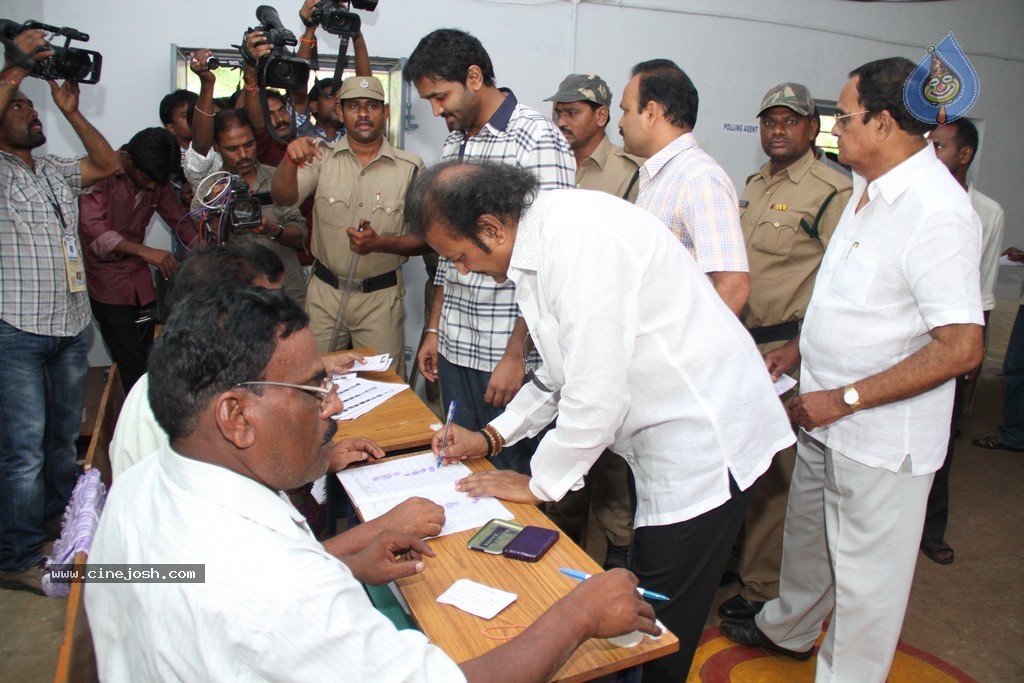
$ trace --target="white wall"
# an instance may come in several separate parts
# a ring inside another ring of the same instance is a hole
[[[850,70],[869,60],[901,54],[915,61],[952,30],[981,77],[981,95],[970,116],[983,122],[983,144],[974,173],[978,187],[1001,203],[1007,212],[1007,244],[1024,245],[1024,195],[1016,191],[1017,171],[1023,153],[1018,122],[1024,110],[1024,4],[1017,0],[947,0],[938,2],[877,3],[842,0],[777,0],[767,3],[715,0],[580,1],[381,0],[377,12],[361,16],[371,54],[406,58],[422,35],[440,26],[457,26],[477,35],[491,54],[500,85],[512,87],[523,102],[548,112],[544,101],[567,72],[599,72],[619,96],[634,62],[657,57],[672,58],[690,74],[700,91],[701,104],[696,133],[703,147],[723,165],[738,188],[763,159],[756,136],[720,133],[722,121],[752,120],[761,95],[772,85],[786,79],[805,83],[818,98],[835,99]],[[97,86],[83,88],[83,111],[117,145],[145,126],[158,125],[157,104],[170,87],[170,44],[221,45],[238,42],[245,28],[255,23],[256,0],[215,3],[193,0],[164,3],[96,0],[86,3],[0,0],[0,15],[15,19],[38,18],[52,24],[73,26],[92,35],[88,47],[104,53],[103,81]],[[420,129],[407,135],[406,148],[433,162],[447,130],[418,99],[412,109]],[[49,139],[49,152],[76,153],[81,146],[50,106],[43,119]],[[417,329],[422,314],[414,280],[421,269],[407,267],[411,329]],[[287,24],[298,33],[297,0],[274,3]],[[1017,286],[1011,274],[1002,274],[998,296],[1016,298]],[[40,82],[26,85],[38,103],[49,99]],[[330,52],[337,40],[323,35],[321,49]],[[141,71],[149,77],[141,83],[130,79]]]

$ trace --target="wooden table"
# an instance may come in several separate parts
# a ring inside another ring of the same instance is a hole
[[[419,627],[430,639],[457,662],[464,662],[497,647],[505,641],[488,638],[483,630],[492,627],[530,625],[556,601],[570,592],[578,582],[559,572],[559,567],[575,568],[588,573],[599,573],[603,570],[580,548],[565,535],[536,563],[522,562],[471,550],[466,545],[476,529],[431,539],[429,543],[437,554],[435,558],[425,558],[426,570],[421,574],[397,581]],[[675,636],[666,631],[659,639],[644,638],[636,647],[620,648],[603,639],[590,639],[578,648],[551,680],[569,682],[586,681],[678,651],[679,644]],[[467,578],[489,586],[517,594],[518,599],[489,622],[449,605],[437,603],[435,599],[460,578]],[[535,506],[504,502],[519,524],[555,528],[551,521]],[[465,462],[474,471],[494,468],[488,460],[476,459]],[[506,629],[490,635],[508,636],[518,634],[523,629]]]

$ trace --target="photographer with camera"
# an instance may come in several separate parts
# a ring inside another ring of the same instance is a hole
[[[313,137],[298,138],[289,145],[287,155],[274,174],[273,195],[276,202],[293,203],[314,195],[312,251],[316,259],[307,292],[307,310],[320,352],[328,352],[345,286],[351,284],[351,295],[339,328],[339,349],[369,347],[398,359],[396,371],[404,377],[404,289],[400,268],[409,255],[423,253],[424,243],[408,234],[404,210],[406,191],[423,164],[421,158],[393,147],[384,136],[389,114],[382,84],[376,77],[353,76],[345,80],[340,89],[340,105],[348,134],[337,143],[325,143]],[[378,253],[367,253],[352,246],[353,236],[363,234],[378,236]],[[350,283],[345,273],[352,273],[355,279]]]
[[[79,138],[88,154],[76,159],[32,155],[32,151],[47,141],[34,105],[19,88],[24,78],[35,73],[37,65],[55,54],[41,29],[28,29],[16,34],[7,44],[5,64],[0,76],[0,236],[0,355],[0,423],[17,427],[0,430],[0,586],[42,592],[43,561],[42,546],[49,530],[57,531],[74,483],[76,448],[84,400],[88,342],[84,332],[91,320],[78,235],[77,194],[118,170],[118,155],[79,110],[79,84],[69,79],[60,86],[48,79],[53,101]]]
[[[220,216],[220,234],[227,243],[255,242],[272,250],[280,257],[285,266],[283,290],[301,306],[305,300],[305,283],[295,249],[302,248],[308,226],[295,204],[272,203],[269,196],[274,168],[257,162],[256,146],[252,125],[243,110],[221,110],[214,118],[214,148],[223,160],[223,171],[237,176],[248,185],[248,189],[262,205],[262,221],[251,228],[241,229],[228,225],[224,215]],[[193,209],[201,209],[203,197],[198,191],[193,203]],[[219,190],[224,187],[218,182],[213,189]]]
[[[170,251],[152,248],[144,244],[147,228],[154,213],[158,213],[172,230],[173,240],[188,244],[194,234],[191,223],[186,221],[187,233],[178,233],[179,225],[188,213],[178,199],[169,179],[179,170],[179,150],[175,137],[164,128],[154,127],[139,131],[119,152],[119,169],[111,176],[97,183],[92,192],[79,197],[79,234],[81,239],[92,311],[113,361],[117,363],[126,394],[146,369],[148,353],[153,341],[155,323],[153,317],[157,295],[150,266],[156,268],[162,280],[168,280],[179,265]]]
[[[222,163],[220,156],[213,148],[213,119],[217,110],[213,95],[216,79],[213,70],[219,66],[219,61],[209,49],[201,49],[190,55],[189,66],[200,82],[200,92],[193,108],[192,131],[191,141],[183,157],[182,164],[184,174],[189,183],[195,188],[208,175],[221,169]]]

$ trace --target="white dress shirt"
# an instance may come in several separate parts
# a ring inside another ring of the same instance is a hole
[[[853,193],[825,253],[802,330],[800,346],[802,356],[801,393],[835,389],[887,370],[931,342],[930,329],[951,324],[983,324],[979,283],[981,224],[963,189],[936,157],[930,144],[873,182],[854,173]],[[864,465],[898,471],[906,456],[911,456],[914,476],[934,472],[944,463],[955,384],[952,380],[915,397],[860,411],[809,433],[823,444]],[[859,212],[855,210],[865,190],[870,200]]]
[[[991,311],[995,306],[995,298],[994,291],[996,283],[1005,225],[1004,211],[998,203],[980,192],[969,181],[968,186],[968,195],[974,208],[980,219],[982,228],[981,281],[982,311]]]
[[[169,443],[167,434],[157,422],[148,399],[148,373],[144,373],[137,381],[127,395],[121,408],[110,444],[109,453],[113,477],[117,480],[126,469]]]
[[[98,660],[100,677],[105,681],[440,681],[465,680],[455,663],[417,631],[399,631],[375,609],[346,566],[327,553],[314,538],[301,514],[282,495],[227,469],[180,456],[167,447],[128,470],[110,493],[90,554],[89,563],[204,563],[205,583],[88,583],[84,594]]]
[[[557,425],[542,440],[532,460],[532,492],[543,500],[558,500],[581,478],[607,446],[624,457],[635,473],[638,499],[636,526],[663,525],[689,520],[729,500],[729,472],[743,490],[766,470],[774,454],[794,442],[794,435],[755,345],[734,314],[725,306],[687,250],[654,215],[604,193],[582,190],[543,192],[520,219],[508,275],[516,283],[516,299],[544,362],[537,375],[556,392],[547,394],[528,382],[493,424],[509,442],[537,433],[557,415]]]

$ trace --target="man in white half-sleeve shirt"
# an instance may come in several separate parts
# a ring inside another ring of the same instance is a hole
[[[543,361],[504,411],[479,432],[453,427],[454,438],[446,445],[439,434],[432,445],[449,460],[498,454],[504,445],[539,433],[558,416],[556,424],[542,439],[531,462],[532,477],[507,470],[472,474],[457,486],[473,495],[492,495],[519,502],[553,501],[583,484],[582,478],[607,447],[623,456],[635,474],[637,504],[633,567],[644,587],[669,596],[654,607],[659,618],[680,640],[680,652],[645,664],[644,682],[684,680],[732,545],[744,517],[752,485],[767,468],[774,454],[795,440],[755,344],[682,244],[655,216],[607,193],[573,189],[542,192],[530,172],[510,165],[447,162],[422,173],[408,203],[411,226],[461,273],[476,272],[515,283],[517,303]]]
[[[928,495],[934,474],[944,460],[956,376],[976,367],[983,355],[979,272],[981,225],[967,197],[922,135],[934,126],[916,119],[904,106],[903,88],[915,65],[902,57],[868,62],[851,73],[838,101],[833,134],[839,138],[839,159],[854,169],[853,193],[825,253],[799,339],[765,356],[771,373],[785,372],[801,357],[801,393],[786,406],[801,429],[785,524],[779,598],[768,602],[754,620],[723,622],[721,631],[734,641],[809,659],[826,618],[831,622],[817,658],[815,681],[875,683],[886,681],[900,634],[914,572]]]
[[[545,681],[586,638],[616,636],[636,630],[658,635],[652,608],[639,597],[636,577],[622,569],[582,582],[516,638],[476,659],[457,664],[416,630],[399,631],[373,607],[359,582],[380,584],[424,571],[422,556],[434,556],[429,546],[414,534],[389,530],[367,535],[360,526],[321,544],[282,492],[323,475],[329,461],[321,446],[335,432],[332,416],[343,408],[319,355],[306,314],[282,292],[250,287],[197,290],[177,303],[151,353],[150,395],[153,411],[171,443],[128,470],[111,490],[90,555],[90,566],[131,564],[138,570],[158,565],[162,575],[193,564],[203,571],[199,580],[134,581],[119,583],[90,581],[85,599],[102,681],[322,681]]]

